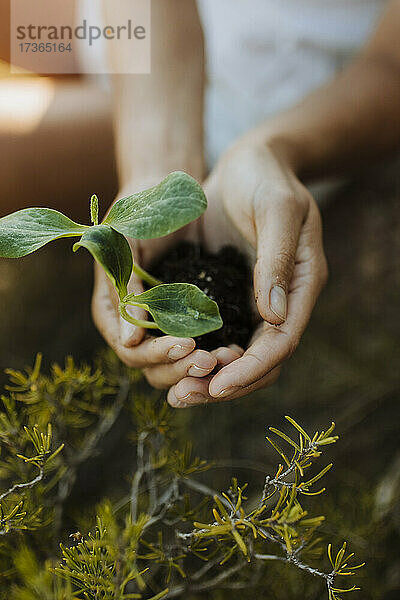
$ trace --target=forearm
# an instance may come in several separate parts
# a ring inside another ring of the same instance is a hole
[[[194,0],[152,0],[152,66],[150,75],[115,75],[113,79],[115,110],[114,109],[117,159],[121,188],[135,181],[151,184],[155,176],[161,177],[174,169],[184,170],[201,180],[203,173],[203,151],[202,126],[204,65],[202,32]],[[115,60],[128,61],[129,57],[119,56]]]
[[[397,74],[387,65],[360,60],[333,82],[306,99],[303,103],[268,123],[263,128],[263,135],[266,141],[282,151],[294,167],[295,171],[305,179],[311,179],[333,174],[344,174],[355,170],[370,160],[379,158],[387,152],[396,148],[400,141],[400,121],[399,117],[400,97],[400,68]]]
[[[313,93],[298,105],[263,124],[249,135],[276,148],[293,167],[303,179],[319,178],[328,175],[353,171],[399,146],[400,140],[400,54],[397,42],[400,29],[400,3],[395,1],[386,15],[367,46],[360,54],[336,79]]]

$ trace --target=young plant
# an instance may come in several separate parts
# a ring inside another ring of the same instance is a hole
[[[118,200],[113,206],[102,223],[98,222],[98,200],[96,196],[91,197],[91,226],[77,224],[58,211],[46,208],[28,208],[15,212],[0,219],[0,257],[19,258],[32,253],[51,241],[66,237],[80,237],[73,247],[74,252],[84,246],[102,267],[118,293],[120,313],[124,319],[138,326],[160,330],[164,333],[181,337],[193,337],[202,335],[220,328],[222,323],[217,304],[205,295],[197,286],[186,283],[163,284],[134,263],[130,246],[126,238],[139,239],[152,239],[169,235],[199,217],[207,209],[207,201],[201,186],[191,177],[183,172],[173,172],[156,186],[146,190]],[[132,271],[149,285],[149,289],[140,294],[128,294],[127,288]],[[155,321],[137,320],[125,310],[128,305],[140,307],[149,312]]]

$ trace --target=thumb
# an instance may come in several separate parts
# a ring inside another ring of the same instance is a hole
[[[139,344],[143,339],[146,332],[144,328],[138,327],[128,321],[121,316],[120,317],[120,339],[123,346],[127,348],[133,347]],[[128,293],[141,294],[144,290],[143,285],[140,279],[133,273],[128,285]],[[128,305],[126,309],[129,315],[138,320],[147,320],[147,311],[140,308]]]
[[[254,291],[259,313],[264,320],[274,325],[280,325],[286,320],[288,307],[288,292],[294,269],[296,252],[301,228],[301,217],[297,217],[290,208],[281,205],[267,211],[269,215],[263,214],[260,219],[256,218],[257,228],[257,259],[254,271]]]

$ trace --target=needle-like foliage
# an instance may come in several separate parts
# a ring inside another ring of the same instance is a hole
[[[108,600],[188,598],[209,594],[235,590],[267,589],[270,564],[280,564],[282,571],[293,568],[320,581],[327,591],[326,600],[341,600],[343,594],[359,589],[357,585],[344,585],[343,581],[354,576],[362,565],[356,563],[345,542],[336,552],[330,542],[325,552],[320,530],[325,516],[318,514],[318,497],[324,490],[320,483],[331,468],[331,463],[316,467],[326,448],[338,440],[333,424],[323,431],[311,434],[289,416],[285,430],[269,428],[267,442],[278,455],[279,464],[273,474],[268,474],[259,490],[249,488],[234,477],[228,490],[218,492],[205,483],[212,465],[196,456],[191,445],[178,443],[173,410],[144,388],[139,373],[122,368],[112,355],[108,353],[99,368],[79,367],[69,358],[64,368],[55,365],[49,376],[41,375],[40,358],[24,373],[9,370],[10,380],[0,421],[1,454],[0,459],[0,570],[2,581],[0,597],[22,600]],[[101,451],[103,441],[122,413],[131,418],[135,451],[135,463],[129,478],[129,488],[122,483],[111,500],[106,498],[95,508],[89,506],[76,518],[77,528],[71,531],[71,515],[66,519],[66,511],[75,487],[80,467]],[[311,508],[317,502],[317,513]]]

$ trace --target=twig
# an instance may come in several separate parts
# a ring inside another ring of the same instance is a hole
[[[229,569],[223,570],[220,574],[213,578],[203,583],[194,586],[190,586],[189,590],[195,592],[208,590],[214,588],[244,567],[247,564],[246,561],[239,561],[238,563]]]
[[[281,556],[269,554],[262,554],[256,553],[255,555],[254,553],[254,558],[261,561],[278,561],[287,562],[287,558]]]
[[[27,489],[31,489],[36,485],[42,480],[44,475],[44,471],[43,467],[39,467],[39,472],[37,476],[29,482],[23,483],[19,483],[15,484],[0,496],[0,502],[13,493],[18,490]]]
[[[295,484],[293,482],[289,482],[285,481],[286,477],[287,477],[296,470],[297,464],[306,457],[309,452],[316,451],[318,446],[313,442],[304,448],[297,458],[295,463],[294,461],[288,466],[286,470],[282,472],[279,476],[272,479],[269,475],[266,476],[263,490],[262,494],[262,498],[261,502],[265,501],[268,495],[268,488],[271,486],[275,487],[275,491],[279,489],[280,490],[284,488],[293,488]],[[301,489],[297,490],[301,493]]]
[[[230,509],[231,507],[229,503],[224,496],[223,497],[220,493],[197,481],[189,478],[183,478],[181,481],[183,484],[192,489],[212,498],[216,495],[222,503],[228,508]]]
[[[144,449],[144,442],[148,432],[140,432],[137,445],[137,457],[138,467],[133,478],[131,489],[130,499],[131,503],[131,513],[132,521],[136,522],[137,518],[137,514],[138,496],[140,484],[142,478],[145,472],[143,461]]]

